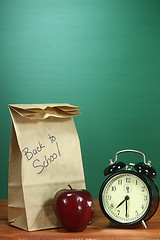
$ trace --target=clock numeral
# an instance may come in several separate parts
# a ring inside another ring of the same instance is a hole
[[[117,214],[119,217],[120,213],[120,210],[117,210]]]
[[[142,186],[141,190],[142,188],[142,192],[145,192],[145,186]]]
[[[142,210],[144,209],[144,205],[141,206]]]
[[[131,177],[127,177],[126,179],[126,183],[130,183],[131,181]]]
[[[136,180],[136,185],[138,185],[138,180]]]
[[[136,209],[135,214],[137,218],[139,215],[138,211]]]
[[[112,186],[111,190],[114,191],[116,191],[116,186]]]
[[[110,206],[111,209],[115,208],[114,207],[113,203],[111,203]]]
[[[148,199],[146,195],[144,197],[144,201],[148,201],[146,200]]]
[[[107,198],[109,200],[111,200],[111,195],[108,195]]]
[[[122,180],[118,180],[118,185],[122,185]]]

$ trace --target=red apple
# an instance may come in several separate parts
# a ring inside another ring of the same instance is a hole
[[[57,192],[54,197],[53,202],[53,208],[55,213],[57,217],[60,221],[62,225],[67,231],[71,231],[78,232],[82,231],[86,228],[92,217],[94,213],[94,206],[93,199],[90,193],[86,190],[80,190],[72,189],[69,184],[70,189],[63,189]]]

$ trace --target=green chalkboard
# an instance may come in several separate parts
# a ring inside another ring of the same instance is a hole
[[[8,103],[68,103],[82,107],[82,115],[75,117],[75,121],[81,144],[82,154],[87,188],[97,199],[100,186],[104,179],[103,172],[110,158],[114,158],[115,153],[120,150],[129,148],[141,151],[146,154],[147,160],[151,160],[157,171],[156,182],[160,188],[160,158],[159,154],[160,144],[160,43],[160,0],[44,0],[8,0],[4,1],[0,0],[0,108],[1,112],[0,125],[1,130],[0,143],[0,198],[7,198],[8,167],[11,120],[8,109]],[[140,157],[135,154],[127,154],[119,158],[127,162],[134,161],[141,161]]]

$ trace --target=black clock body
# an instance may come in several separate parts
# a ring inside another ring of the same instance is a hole
[[[158,207],[159,203],[159,192],[157,187],[155,183],[151,178],[140,173],[135,171],[129,170],[119,170],[113,173],[112,173],[106,178],[101,187],[99,193],[99,201],[101,209],[105,216],[112,222],[119,225],[124,226],[133,226],[143,221],[148,221],[155,213]],[[132,217],[129,218],[130,213],[132,213]],[[132,201],[134,197],[135,201]]]

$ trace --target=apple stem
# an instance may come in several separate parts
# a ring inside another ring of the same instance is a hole
[[[71,190],[72,190],[72,189],[71,185],[68,185]]]

